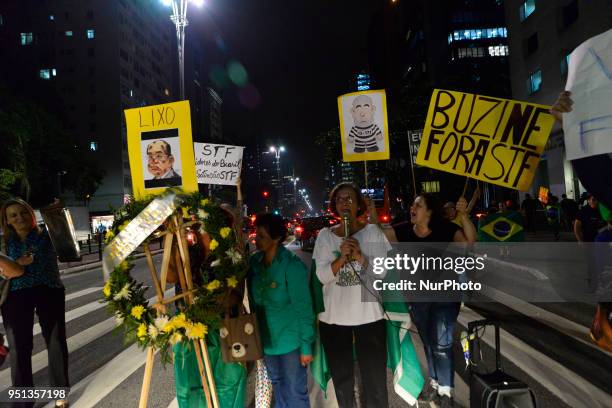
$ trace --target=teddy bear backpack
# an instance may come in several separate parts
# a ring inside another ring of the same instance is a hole
[[[239,312],[236,317],[230,317],[229,309],[225,314],[220,329],[220,339],[223,361],[227,363],[234,362],[239,362],[256,361],[263,358],[263,352],[256,315],[253,313],[248,314],[242,304]]]

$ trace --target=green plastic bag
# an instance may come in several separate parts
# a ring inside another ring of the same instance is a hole
[[[207,334],[206,341],[207,347],[217,391],[219,402],[221,408],[243,408],[245,404],[246,390],[246,368],[240,363],[225,363],[222,359],[218,331]],[[175,385],[176,384],[177,401],[180,408],[207,408],[206,399],[202,387],[194,346],[191,342],[181,343],[176,344],[173,349],[174,353]]]

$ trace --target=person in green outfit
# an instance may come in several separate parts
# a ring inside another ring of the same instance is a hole
[[[314,324],[315,320],[309,286],[309,274],[307,268],[301,259],[282,245],[287,233],[283,220],[280,216],[271,214],[261,214],[256,217],[256,246],[259,251],[250,257],[250,268],[247,280],[249,295],[257,315],[264,353],[264,359],[270,379],[272,383],[276,408],[301,408],[310,406],[308,395],[307,378],[307,366],[312,360],[312,345],[315,339]]]

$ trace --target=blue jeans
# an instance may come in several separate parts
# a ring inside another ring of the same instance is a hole
[[[454,329],[461,304],[456,302],[416,302],[411,304],[411,312],[412,318],[417,327],[420,336],[423,343],[428,366],[429,376],[433,379],[437,381],[440,386],[447,386],[454,387],[454,362],[453,353]]]
[[[300,350],[299,348],[291,352],[280,355],[263,355],[270,380],[273,386],[273,394],[275,402],[275,408],[306,408],[310,407],[307,383],[307,368],[300,365]]]

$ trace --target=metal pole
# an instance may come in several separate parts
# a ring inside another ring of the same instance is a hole
[[[177,33],[177,42],[179,66],[179,81],[180,99],[184,101],[185,97],[184,70],[184,55],[185,33],[185,27],[189,24],[186,17],[187,9],[187,4],[188,0],[174,0],[172,4],[173,12],[172,16],[170,17],[176,27]]]
[[[411,133],[412,132],[408,131],[409,152],[410,161],[413,185],[413,196],[416,196],[417,193],[416,188],[415,170],[414,166],[413,155],[413,148],[411,138]]]

